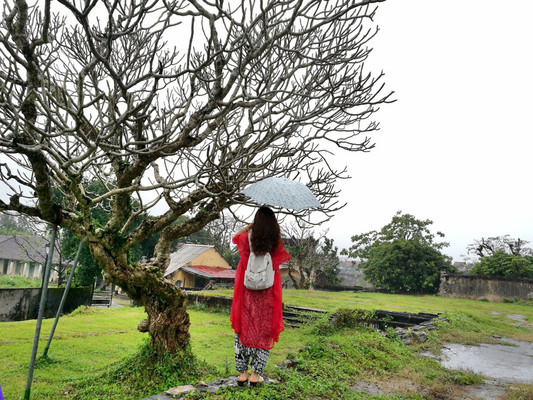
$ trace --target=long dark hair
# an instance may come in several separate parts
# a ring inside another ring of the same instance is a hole
[[[251,236],[251,241],[253,252],[258,255],[262,255],[275,249],[278,245],[281,237],[280,228],[273,211],[269,208],[264,206],[259,208],[255,215]]]

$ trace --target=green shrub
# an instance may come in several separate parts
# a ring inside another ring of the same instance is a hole
[[[480,261],[472,268],[471,273],[479,275],[485,275],[509,277],[528,278],[533,278],[533,257],[522,257],[506,253],[503,251],[496,251],[490,256],[482,257]]]
[[[102,313],[106,312],[104,308],[94,307],[84,305],[80,306],[70,313],[65,316],[71,318],[84,315],[89,315]]]
[[[337,328],[347,328],[365,325],[373,319],[375,318],[375,314],[373,310],[353,309],[338,309],[335,314],[337,318]]]
[[[39,288],[41,285],[41,280],[35,280],[29,279],[23,276],[0,276],[0,288]]]
[[[475,373],[468,371],[463,371],[455,370],[450,372],[449,377],[449,381],[463,386],[470,385],[474,385],[483,383],[483,378]]]

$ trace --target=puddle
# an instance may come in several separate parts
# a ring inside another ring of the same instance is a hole
[[[507,314],[507,317],[515,321],[522,322],[526,323],[526,317],[524,315],[518,314]]]
[[[533,343],[515,341],[508,339],[500,339],[507,344],[482,344],[478,346],[472,346],[456,344],[448,344],[443,348],[440,362],[443,367],[450,369],[455,369],[468,370],[478,374],[483,375],[502,382],[510,383],[514,382],[528,384],[533,384]]]
[[[533,324],[527,322],[526,316],[521,314],[505,314],[508,318],[517,322],[513,323],[512,324],[512,325],[517,326],[524,326],[533,327]],[[499,315],[503,313],[501,313],[496,311],[492,311],[491,314],[494,315]]]

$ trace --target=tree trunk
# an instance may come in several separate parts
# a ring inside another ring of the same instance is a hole
[[[164,279],[162,270],[166,269],[166,265],[144,264],[130,265],[125,254],[109,251],[98,243],[91,243],[91,252],[100,265],[103,266],[103,278],[108,283],[113,283],[123,289],[131,299],[138,301],[143,305],[147,314],[147,318],[139,324],[138,329],[142,332],[148,332],[151,338],[150,347],[159,354],[167,352],[177,357],[183,354],[189,345],[190,339],[189,329],[190,323],[189,316],[186,310],[187,302],[187,296],[186,292],[176,287]]]
[[[309,274],[309,290],[314,290],[316,285],[316,275],[317,277],[316,270],[314,269],[312,269]]]
[[[160,354],[168,352],[176,356],[180,354],[183,354],[189,344],[190,337],[189,330],[190,323],[189,316],[186,310],[186,294],[184,299],[181,295],[177,295],[174,304],[166,304],[159,299],[154,297],[149,297],[145,298],[143,304],[148,315],[147,322],[147,330],[151,338],[150,343],[151,349]]]
[[[299,270],[300,274],[300,278],[299,287],[301,289],[305,289],[307,285],[308,279],[305,272],[306,272],[304,268],[300,266]]]
[[[290,279],[291,279],[293,285],[297,290],[299,287],[299,282],[295,276],[292,275],[295,273],[294,268],[289,266],[288,273]]]

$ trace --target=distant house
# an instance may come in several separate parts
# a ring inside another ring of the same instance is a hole
[[[217,286],[233,286],[236,271],[231,269],[230,265],[214,247],[209,245],[181,244],[177,251],[171,254],[169,266],[165,272],[164,276],[171,281],[178,287],[191,288],[203,288],[210,284]]]
[[[347,287],[372,287],[365,279],[364,273],[360,267],[360,261],[356,260],[351,260],[342,258],[338,266],[339,270],[338,277],[341,280],[340,285]]]
[[[467,273],[472,269],[473,265],[472,263],[462,262],[454,262],[453,265],[454,269],[455,267],[458,273]]]
[[[19,275],[31,279],[38,280],[42,279],[49,242],[48,239],[41,236],[8,236],[0,235],[0,275],[11,276]],[[56,250],[53,255],[52,262],[52,266],[60,264],[60,253]],[[51,275],[50,280],[57,280],[57,272],[51,269]]]

